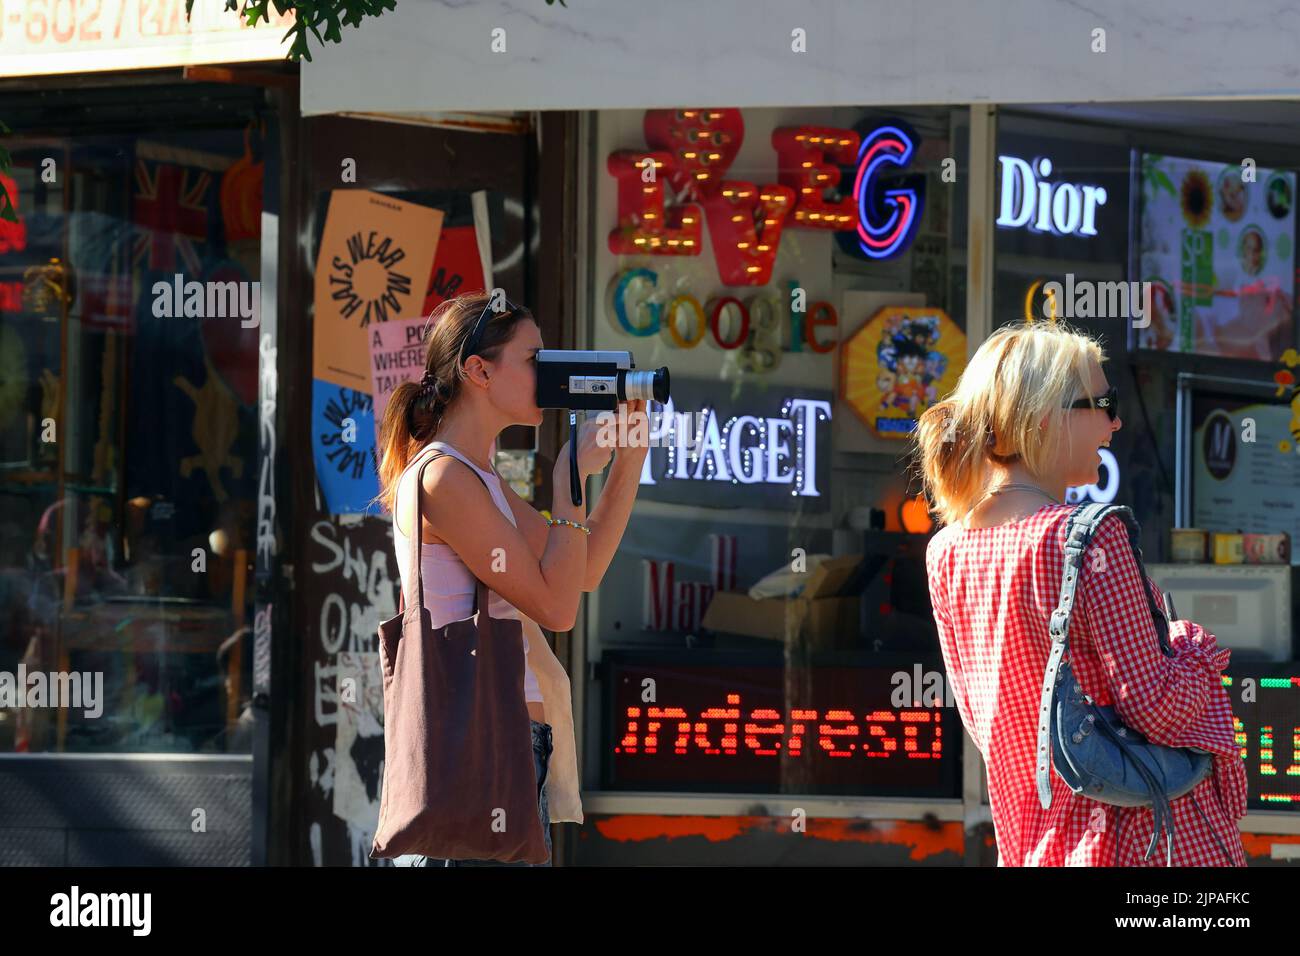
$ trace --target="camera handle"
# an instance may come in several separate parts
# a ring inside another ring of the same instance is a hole
[[[578,465],[578,439],[577,410],[570,409],[569,415],[570,431],[570,478],[572,503],[576,506],[581,506],[583,499],[583,488]]]

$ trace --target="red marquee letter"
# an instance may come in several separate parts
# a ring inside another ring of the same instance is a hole
[[[856,161],[860,140],[858,134],[851,130],[811,126],[777,128],[772,135],[772,144],[778,154],[778,181],[796,192],[797,202],[790,224],[792,228],[821,229],[838,231],[851,230],[857,213],[852,196],[833,203],[824,200],[825,191],[838,185],[841,177],[840,166],[850,166]]]
[[[616,255],[637,254],[662,255],[699,255],[701,248],[701,215],[699,207],[691,203],[665,209],[663,179],[673,160],[669,153],[625,151],[612,152],[607,161],[607,171],[618,180],[618,227],[608,235],[609,250]],[[653,181],[646,182],[643,174],[647,169],[647,160],[655,165]]]

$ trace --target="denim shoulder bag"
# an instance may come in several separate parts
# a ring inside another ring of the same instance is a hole
[[[1043,809],[1050,807],[1051,789],[1048,770],[1049,762],[1074,793],[1105,804],[1124,807],[1151,807],[1154,815],[1153,836],[1143,859],[1149,859],[1167,826],[1167,865],[1171,865],[1174,831],[1170,802],[1192,791],[1212,770],[1212,755],[1198,748],[1165,746],[1149,742],[1142,734],[1124,725],[1113,706],[1100,706],[1083,691],[1065,658],[1068,645],[1068,627],[1085,551],[1102,520],[1112,513],[1124,520],[1163,655],[1173,656],[1168,640],[1169,620],[1158,607],[1148,585],[1139,548],[1139,526],[1129,507],[1088,502],[1073,510],[1068,520],[1063,580],[1059,603],[1048,624],[1052,643],[1042,691],[1038,733],[1037,788]]]

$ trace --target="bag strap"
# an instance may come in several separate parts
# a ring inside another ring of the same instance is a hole
[[[411,580],[410,565],[414,564],[417,604],[422,616],[424,611],[422,564],[420,551],[422,540],[421,519],[422,515],[421,500],[423,493],[423,473],[430,463],[440,457],[457,457],[433,448],[434,453],[423,462],[417,471],[412,518],[409,536],[409,559],[407,580]],[[476,584],[473,609],[472,613],[477,614],[480,607],[488,608],[489,602],[486,585],[475,577]],[[405,614],[405,601],[404,588],[399,588],[399,614]],[[478,478],[491,495],[486,482],[476,469],[471,468],[472,473]]]
[[[1040,701],[1036,782],[1041,805],[1045,810],[1050,806],[1051,796],[1049,768],[1051,760],[1050,722],[1054,693],[1060,678],[1060,667],[1068,647],[1068,635],[1074,600],[1086,550],[1102,521],[1111,514],[1117,515],[1124,522],[1138,568],[1143,590],[1147,597],[1163,653],[1170,654],[1167,636],[1168,623],[1156,605],[1147,582],[1139,545],[1140,528],[1130,508],[1123,505],[1090,502],[1079,505],[1071,513],[1067,523],[1062,584],[1058,603],[1049,620],[1049,635],[1052,641]]]

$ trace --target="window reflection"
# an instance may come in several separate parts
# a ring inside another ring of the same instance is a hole
[[[172,310],[161,305],[160,283],[218,283],[254,296],[259,275],[262,129],[254,126],[161,136],[98,136],[64,140],[16,135],[5,140],[14,160],[6,182],[20,222],[0,224],[0,752],[248,752],[249,742],[251,572],[256,450],[257,331],[232,314],[209,310],[210,298]]]

